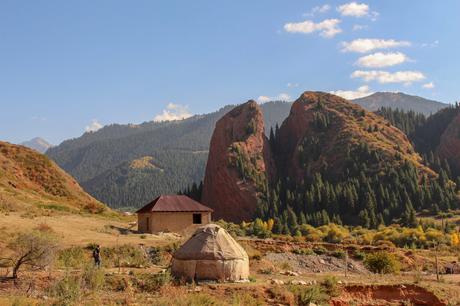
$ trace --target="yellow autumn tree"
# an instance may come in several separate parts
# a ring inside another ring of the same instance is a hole
[[[460,242],[460,238],[458,233],[455,233],[451,234],[451,245],[454,246],[459,246]]]

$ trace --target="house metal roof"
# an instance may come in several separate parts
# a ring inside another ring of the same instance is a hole
[[[185,195],[162,195],[135,212],[138,213],[161,212],[211,212],[214,211],[210,208],[201,204]]]

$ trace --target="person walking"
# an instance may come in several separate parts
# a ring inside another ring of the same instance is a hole
[[[100,245],[97,245],[93,250],[93,256],[95,264],[95,266],[99,268],[101,265],[101,258],[100,249]]]

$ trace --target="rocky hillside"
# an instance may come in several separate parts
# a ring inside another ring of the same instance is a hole
[[[437,173],[424,164],[405,134],[382,117],[342,98],[322,92],[305,92],[293,104],[289,115],[278,130],[270,136],[269,145],[262,146],[263,141],[262,134],[256,137],[258,146],[251,146],[243,141],[241,150],[233,147],[241,142],[240,135],[233,137],[235,117],[239,123],[239,131],[249,122],[254,122],[258,126],[263,126],[259,113],[246,111],[243,115],[239,107],[228,114],[219,123],[213,136],[204,185],[203,203],[215,207],[219,217],[236,222],[257,216],[264,220],[275,219],[276,232],[287,232],[299,223],[306,223],[319,226],[330,222],[357,225],[373,228],[383,224],[399,223],[409,226],[416,226],[415,212],[424,209],[435,212],[459,208],[458,188],[444,172]],[[275,171],[268,167],[270,154],[275,162]],[[260,174],[265,174],[267,180],[259,180]],[[215,196],[210,198],[210,189]]]
[[[420,156],[415,152],[406,135],[398,129],[391,125],[381,117],[358,106],[340,97],[329,94],[317,92],[307,92],[294,102],[289,116],[283,123],[279,131],[278,144],[282,166],[286,171],[285,175],[295,178],[299,181],[316,172],[326,171],[331,177],[338,178],[346,176],[347,159],[362,150],[363,146],[379,155],[381,160],[372,164],[368,171],[378,172],[380,163],[396,167],[407,160],[426,173],[432,173],[429,169],[422,165]],[[396,160],[396,155],[401,156]]]
[[[407,111],[414,111],[417,113],[421,113],[428,116],[435,113],[441,109],[448,107],[448,104],[415,96],[402,93],[382,92],[378,92],[369,96],[353,100],[353,102],[370,111],[376,111],[383,107],[396,109],[397,108]]]
[[[15,210],[28,211],[35,208],[49,208],[53,209],[78,212],[83,211],[95,213],[103,212],[106,208],[103,204],[99,202],[86,193],[73,178],[66,173],[47,157],[29,148],[11,144],[4,142],[0,142],[0,210]]]
[[[211,141],[209,157],[207,162],[202,201],[206,205],[214,209],[213,218],[217,220],[221,218],[235,222],[249,221],[256,212],[258,195],[264,191],[268,183],[266,178],[274,176],[274,166],[267,139],[264,132],[264,121],[262,112],[258,104],[254,101],[250,101],[237,107],[228,113],[217,122]]]

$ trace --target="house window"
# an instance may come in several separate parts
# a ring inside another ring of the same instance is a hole
[[[150,220],[148,216],[146,219],[146,230],[149,231],[150,231]]]
[[[193,224],[202,224],[202,215],[200,214],[193,214]]]

